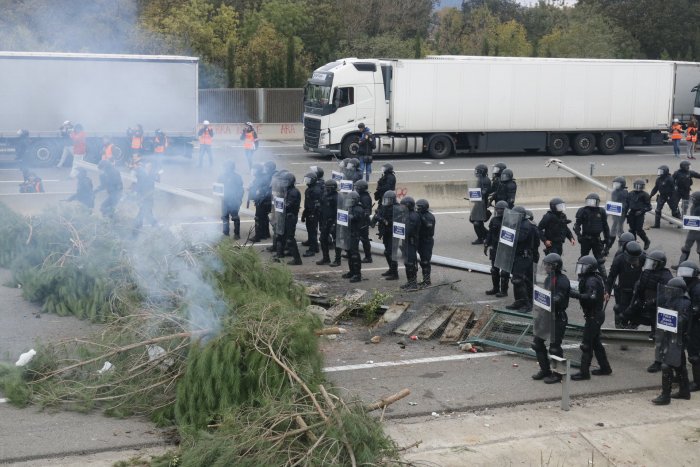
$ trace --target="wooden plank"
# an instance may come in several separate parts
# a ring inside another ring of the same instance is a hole
[[[354,289],[354,290],[346,293],[344,297],[340,300],[332,307],[326,310],[326,315],[324,321],[325,324],[331,324],[335,323],[339,316],[343,315],[347,311],[351,310],[356,307],[357,303],[364,297],[367,291],[359,289]]]
[[[456,309],[452,306],[438,306],[434,313],[417,329],[416,334],[420,339],[431,339],[436,333],[452,316]]]
[[[431,311],[433,312],[427,313],[418,311],[405,322],[398,327],[393,332],[396,334],[408,336],[416,334],[415,332],[436,310]]]
[[[410,305],[410,302],[399,302],[390,304],[385,312],[380,318],[377,323],[377,325],[394,322],[407,310]]]
[[[461,339],[467,325],[474,315],[474,312],[466,308],[455,308],[455,311],[445,329],[440,339],[440,343],[454,343]]]

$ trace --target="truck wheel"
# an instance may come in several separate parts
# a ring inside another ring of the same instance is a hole
[[[569,148],[569,137],[565,134],[551,134],[549,138],[549,145],[547,149],[549,154],[554,157],[562,156],[566,154]]]
[[[453,145],[452,141],[450,137],[446,135],[435,135],[429,140],[428,147],[428,152],[430,156],[435,159],[441,159],[449,157],[453,151]]]
[[[25,157],[29,165],[40,167],[48,167],[55,163],[56,159],[60,157],[59,150],[59,146],[49,141],[35,141],[29,148],[25,154]]]
[[[114,142],[112,149],[112,158],[115,164],[120,164],[125,162],[129,153],[127,149],[127,144],[120,142]]]
[[[575,136],[572,146],[574,151],[578,155],[587,155],[591,154],[594,150],[596,146],[596,141],[594,135],[589,133],[582,133]]]
[[[359,146],[358,142],[359,136],[356,134],[351,134],[346,136],[342,141],[341,145],[341,149],[340,156],[341,154],[341,159],[357,157],[359,150]]]
[[[617,154],[621,150],[622,146],[622,136],[618,133],[603,133],[600,137],[598,144],[598,147],[601,154],[606,155],[610,155]]]

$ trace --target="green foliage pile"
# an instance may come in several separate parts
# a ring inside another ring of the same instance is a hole
[[[20,215],[16,213],[4,204],[0,202],[0,266],[8,268],[17,256],[23,251],[29,238],[30,228],[26,220]]]

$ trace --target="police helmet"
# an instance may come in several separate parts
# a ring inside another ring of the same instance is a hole
[[[293,187],[296,183],[296,179],[293,173],[289,172],[287,172],[283,175],[285,175],[285,179],[289,188]]]
[[[695,191],[697,192],[693,192],[690,196],[690,198],[693,204],[696,205],[700,204],[700,191]]]
[[[267,173],[269,174],[273,173],[276,169],[276,165],[274,161],[266,161],[264,164],[264,168]]]
[[[324,175],[324,169],[318,166],[311,166],[310,168],[312,172],[314,172],[318,180],[322,179]]]
[[[681,170],[689,170],[691,165],[692,164],[688,161],[686,160],[680,162],[680,166],[679,166]]]
[[[478,175],[486,176],[488,173],[488,168],[486,165],[482,164],[478,164],[475,168],[475,173]]]
[[[508,204],[505,200],[500,200],[495,204],[495,208],[497,215],[502,215],[504,211],[504,210],[508,208]]]
[[[347,194],[345,201],[345,206],[346,208],[350,208],[355,206],[359,204],[360,196],[358,192],[352,191]]]
[[[669,280],[667,284],[666,285],[667,287],[676,289],[686,293],[687,289],[687,285],[683,277],[676,277],[670,280]]]
[[[643,269],[646,270],[660,270],[664,268],[666,264],[667,260],[666,256],[664,252],[659,250],[655,250],[647,255]]]
[[[552,198],[549,203],[550,209],[550,211],[555,212],[564,212],[566,208],[564,200],[560,198]]]
[[[677,274],[678,277],[691,278],[700,276],[700,268],[696,263],[692,261],[687,260],[680,263],[678,267]]]
[[[513,180],[513,171],[510,169],[508,169],[507,168],[502,171],[500,179],[501,181],[505,182]]]
[[[598,207],[600,202],[600,198],[598,194],[594,193],[590,193],[586,198],[585,201],[585,205],[588,207]]]
[[[316,184],[317,182],[317,178],[315,173],[311,172],[308,172],[304,177],[304,182],[307,186],[311,186]]]
[[[626,179],[623,177],[616,177],[613,181],[613,190],[621,189],[626,187]]]
[[[357,168],[360,166],[360,162],[358,158],[352,158],[350,161],[356,169]]]
[[[633,186],[633,190],[638,191],[642,191],[644,190],[646,185],[646,181],[642,179],[638,179],[634,181]]]
[[[354,183],[354,189],[359,193],[367,192],[368,188],[368,183],[364,180],[358,180],[358,181]]]
[[[522,214],[524,218],[526,215],[526,209],[522,206],[516,206],[514,207],[513,207],[512,211]]]
[[[497,162],[499,163],[494,164],[492,171],[493,176],[500,176],[501,172],[505,169],[507,168],[506,164],[502,162]]]
[[[563,266],[563,262],[561,256],[556,253],[549,253],[544,257],[543,262],[545,270],[548,273],[561,271]]]
[[[361,123],[358,124],[358,129],[363,130],[365,128],[365,124],[361,122]]]
[[[331,179],[324,181],[325,189],[328,191],[337,191],[338,187],[337,181],[332,179]]]
[[[533,221],[534,219],[534,215],[532,211],[526,209],[525,212],[525,216],[527,220]]]
[[[625,244],[623,252],[625,259],[629,264],[634,265],[639,265],[643,256],[643,250],[640,244],[633,239]]]
[[[393,172],[394,169],[392,164],[388,163],[387,163],[382,166],[382,173]]]
[[[429,204],[428,200],[424,199],[420,199],[416,201],[416,211],[419,212],[427,212],[429,209]]]
[[[405,196],[400,202],[400,204],[406,206],[409,211],[413,211],[415,208],[415,201],[413,197],[409,196]]]
[[[618,245],[623,249],[625,245],[631,241],[635,241],[635,235],[630,232],[625,232],[620,235],[620,236],[618,240]]]
[[[391,190],[389,190],[384,193],[382,201],[382,205],[394,205],[396,201],[396,195],[395,191]]]
[[[666,165],[662,165],[658,167],[657,174],[659,176],[663,175],[667,175],[669,172],[669,167]]]
[[[598,261],[595,257],[591,255],[580,257],[576,266],[576,273],[579,275],[585,275],[594,273],[598,267]]]
[[[342,169],[347,167],[347,166],[350,161],[350,159],[341,159],[338,163],[339,167]]]

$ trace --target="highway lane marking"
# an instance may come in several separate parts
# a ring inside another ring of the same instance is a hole
[[[0,404],[8,402],[7,401],[7,399],[5,398],[0,398]]]
[[[182,222],[175,224],[178,225],[197,225],[222,224],[222,221],[202,221],[200,222]],[[247,220],[241,219],[240,222],[243,223],[251,223],[255,221],[252,219]]]
[[[15,196],[19,195],[24,196],[50,195],[71,195],[75,193],[73,192],[55,192],[33,193],[21,193],[17,192],[19,193],[0,193],[0,196]]]
[[[356,364],[328,367],[323,368],[323,371],[327,373],[357,370],[410,365],[418,364],[433,363],[467,360],[507,355],[513,353],[508,351],[497,351],[493,352],[469,353],[464,354],[443,356],[439,357],[432,357],[395,361],[377,362],[361,364]]]
[[[5,181],[0,181],[0,183],[22,183],[25,181],[21,180],[9,180]],[[52,179],[46,180],[47,179],[42,179],[42,182],[59,182],[62,180],[56,180]]]
[[[467,169],[456,168],[452,169],[423,169],[411,170],[395,171],[395,173],[407,173],[428,172],[444,172],[465,171],[473,171],[476,169]]]

